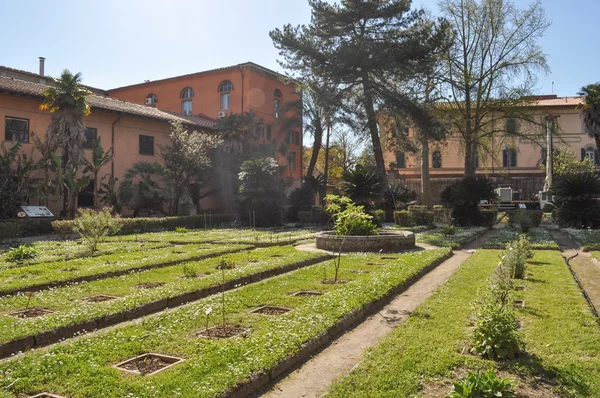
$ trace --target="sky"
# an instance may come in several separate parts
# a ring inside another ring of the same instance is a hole
[[[0,65],[34,72],[38,72],[38,56],[46,57],[46,74],[56,76],[64,69],[82,73],[84,84],[100,88],[107,89],[252,61],[265,67],[284,72],[277,62],[278,54],[268,34],[270,30],[288,23],[294,25],[310,23],[310,10],[307,0],[87,0],[55,0],[3,0],[0,13],[4,16],[0,29]],[[600,0],[541,0],[552,25],[540,43],[547,55],[551,74],[538,76],[538,94],[575,95],[582,86],[600,80],[600,39],[597,17],[600,13]],[[424,7],[437,14],[437,0],[413,0],[413,7]],[[513,0],[520,8],[530,4],[531,0]]]

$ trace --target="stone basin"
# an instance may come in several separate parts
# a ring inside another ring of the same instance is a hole
[[[316,234],[316,248],[334,252],[338,252],[343,241],[342,252],[366,252],[391,253],[414,249],[415,247],[415,236],[413,232],[399,230],[397,231],[383,231],[376,235],[358,236],[337,236],[334,231],[327,231]]]

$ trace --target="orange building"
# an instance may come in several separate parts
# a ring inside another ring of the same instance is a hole
[[[285,174],[294,185],[299,185],[302,174],[302,132],[300,128],[282,132],[281,123],[284,116],[281,111],[286,103],[301,99],[301,95],[296,90],[295,84],[284,79],[282,75],[253,63],[249,62],[242,64],[154,81],[147,81],[143,83],[107,90],[109,96],[170,112],[180,113],[184,115],[196,115],[211,119],[223,118],[233,113],[240,114],[250,112],[263,121],[265,127],[260,133],[262,142],[275,142],[278,149],[282,146],[286,149],[273,154],[279,165],[285,167]]]
[[[261,133],[263,142],[280,142],[286,148],[273,155],[285,170],[285,174],[293,184],[300,184],[301,170],[302,130],[284,132],[279,126],[282,118],[281,110],[285,102],[302,98],[294,90],[294,85],[283,81],[277,73],[252,63],[240,65],[124,87],[108,91],[89,87],[93,94],[87,98],[91,108],[91,114],[84,118],[86,144],[84,150],[86,156],[90,156],[90,146],[94,139],[99,139],[105,149],[114,146],[114,159],[101,170],[99,176],[112,175],[122,182],[125,171],[138,161],[162,161],[158,147],[168,143],[171,122],[180,121],[190,129],[209,132],[215,131],[216,119],[234,113],[254,112],[265,123]],[[43,100],[43,93],[51,81],[44,74],[44,60],[40,57],[40,73],[33,73],[0,66],[0,116],[4,128],[2,145],[7,146],[16,139],[22,142],[22,151],[38,159],[31,137],[34,133],[43,140],[47,128],[51,120],[51,114],[38,108]],[[231,204],[225,203],[216,195],[203,200],[202,207],[206,209],[221,210],[230,209]],[[89,189],[80,195],[78,203],[82,206],[99,205],[99,199]],[[58,211],[60,205],[54,201],[49,206],[52,211]],[[36,177],[42,177],[44,171],[40,171]]]

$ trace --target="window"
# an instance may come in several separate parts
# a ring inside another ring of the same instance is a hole
[[[503,167],[506,168],[512,168],[517,167],[517,153],[516,149],[512,148],[507,148],[503,150]]]
[[[257,136],[260,138],[266,138],[266,130],[267,130],[265,125],[257,125]]]
[[[145,105],[152,106],[153,108],[158,101],[156,94],[152,93],[146,97]]]
[[[5,117],[5,140],[9,141],[13,141],[15,140],[26,143],[29,142],[29,120],[25,119],[10,117]]]
[[[296,152],[289,152],[287,158],[288,158],[289,172],[292,173],[296,170]]]
[[[272,132],[271,127],[269,124],[267,127],[266,135],[266,139],[270,141],[272,137]]]
[[[183,101],[182,102],[182,113],[185,115],[191,115],[192,113],[192,100],[185,100]]]
[[[274,109],[273,114],[275,118],[279,118],[280,112],[280,108],[282,96],[281,90],[277,89],[274,92]]]
[[[154,155],[154,136],[139,135],[139,154],[144,155]]]
[[[223,81],[219,86],[219,91],[220,93],[229,92],[234,90],[234,87],[231,81],[227,80],[225,81]]]
[[[298,145],[300,145],[300,133],[298,132],[293,132],[293,144]]]
[[[596,166],[600,164],[600,158],[597,151],[594,147],[590,146],[586,146],[586,147],[581,149],[581,160],[583,160],[586,158],[590,160]]]
[[[435,150],[432,154],[432,167],[435,168],[441,168],[442,166],[442,155],[440,150]]]
[[[194,96],[194,92],[192,88],[191,87],[187,87],[182,90],[181,97],[182,99],[191,98]]]
[[[396,168],[406,168],[405,157],[405,153],[403,152],[397,152],[395,153],[396,163]]]
[[[286,134],[286,142],[287,144],[291,144],[293,140],[292,133],[291,131],[287,131]]]
[[[231,99],[231,93],[222,93],[221,96],[221,110],[228,110],[230,109]]]
[[[93,149],[95,146],[97,138],[97,129],[95,128],[87,128],[86,126],[84,133],[84,137],[83,148],[86,149]]]

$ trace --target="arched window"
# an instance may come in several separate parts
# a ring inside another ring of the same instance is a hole
[[[442,155],[440,150],[435,150],[432,154],[432,167],[435,168],[442,168]]]
[[[280,107],[282,98],[282,94],[280,90],[276,89],[274,92],[274,110],[273,114],[275,118],[279,118],[280,112]]]
[[[231,91],[233,91],[234,87],[231,81],[227,80],[221,83],[218,90],[221,94],[220,93],[221,105],[221,110],[229,110],[231,106]]]
[[[194,92],[192,88],[191,87],[187,87],[182,90],[181,97],[182,99],[191,98],[194,96]]]
[[[147,105],[154,106],[158,101],[156,94],[152,93],[146,97],[145,104]]]

